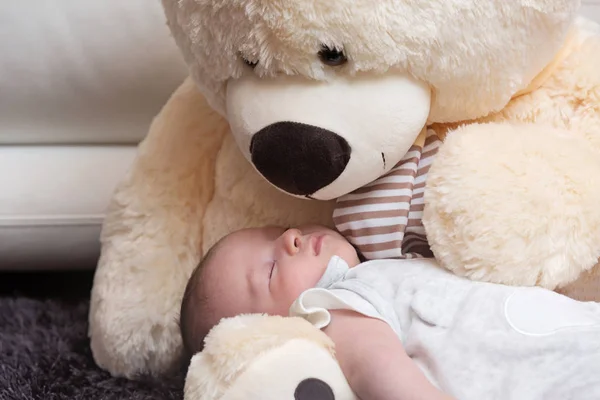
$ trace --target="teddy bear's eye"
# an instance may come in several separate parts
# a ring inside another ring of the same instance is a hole
[[[346,56],[342,50],[332,49],[327,46],[323,45],[321,50],[319,51],[318,55],[322,63],[329,66],[339,66],[345,64],[348,60]]]

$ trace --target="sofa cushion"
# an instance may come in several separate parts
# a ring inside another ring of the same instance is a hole
[[[137,143],[146,133],[152,118],[187,74],[187,70],[168,30],[159,0],[107,0],[85,1],[63,0],[41,0],[37,1],[5,1],[0,14],[0,131],[0,144],[47,143]]]

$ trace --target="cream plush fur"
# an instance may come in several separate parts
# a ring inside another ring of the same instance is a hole
[[[330,397],[319,397],[320,393],[309,391],[302,396],[297,394],[299,384],[308,379],[318,379],[328,385],[321,392],[331,391],[335,400],[357,400],[336,361],[333,344],[325,334],[313,328],[306,320],[295,318],[257,316],[242,316],[225,320],[211,331],[206,341],[207,345],[204,351],[193,357],[188,370],[184,394],[186,400],[214,399],[300,400],[328,400]]]
[[[245,226],[316,222],[330,225],[334,199],[385,173],[410,145],[422,128],[429,127],[446,139],[428,177],[424,222],[433,251],[444,267],[469,278],[518,285],[539,285],[564,291],[574,297],[593,298],[598,295],[595,266],[600,255],[600,92],[600,28],[591,22],[575,18],[579,0],[431,0],[420,2],[397,0],[286,1],[282,0],[163,0],[169,25],[192,72],[155,119],[132,168],[115,193],[102,233],[102,250],[92,294],[90,328],[92,352],[99,365],[117,375],[133,376],[138,372],[163,373],[179,360],[181,345],[177,323],[179,304],[186,280],[204,251],[226,233]],[[290,120],[322,126],[344,136],[353,148],[348,170],[314,194],[315,201],[298,198],[275,188],[251,166],[249,143],[256,131],[271,123]],[[277,352],[244,356],[224,352],[212,385],[233,385],[230,375],[240,359],[247,365]],[[322,45],[345,50],[349,62],[339,67],[324,66],[317,55]],[[190,373],[211,366],[206,354],[195,357]],[[387,166],[376,162],[384,151],[392,157]],[[289,322],[275,321],[267,333]],[[258,63],[253,70],[241,58]]]

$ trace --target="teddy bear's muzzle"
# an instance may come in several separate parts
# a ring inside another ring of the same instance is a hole
[[[253,136],[250,145],[251,160],[255,167],[267,180],[280,189],[291,194],[308,197],[312,194],[334,182],[342,173],[350,161],[351,151],[350,145],[344,138],[333,132],[316,126],[294,122],[277,122],[262,129]]]

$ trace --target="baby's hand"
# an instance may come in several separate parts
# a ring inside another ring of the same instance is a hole
[[[432,385],[413,361],[407,355],[399,339],[389,325],[382,321],[364,316],[351,311],[341,310],[331,310],[332,322],[323,330],[336,344],[336,357],[352,389],[359,398],[369,400],[413,400],[440,399],[447,400],[451,399]]]

